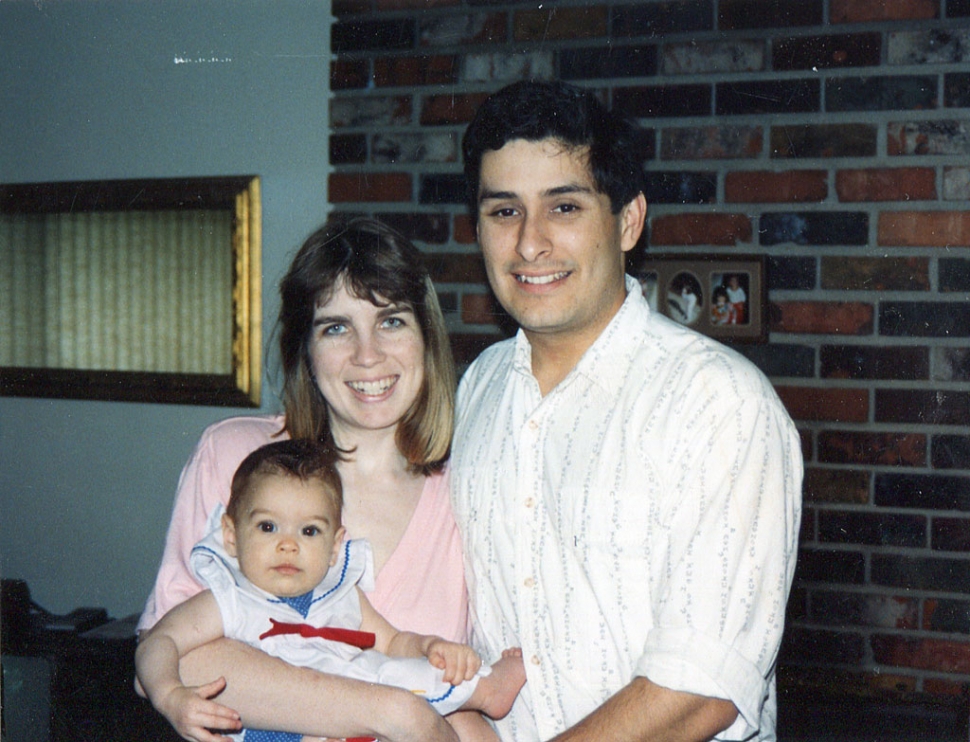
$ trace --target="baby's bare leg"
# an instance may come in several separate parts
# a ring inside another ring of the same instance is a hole
[[[526,677],[521,649],[513,648],[503,652],[502,658],[491,666],[491,673],[479,679],[475,690],[467,702],[462,706],[462,710],[477,710],[493,719],[500,719],[509,713],[516,697],[526,681]]]

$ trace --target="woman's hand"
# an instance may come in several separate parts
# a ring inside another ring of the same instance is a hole
[[[242,726],[239,715],[233,710],[210,699],[224,690],[226,686],[225,678],[221,677],[213,682],[194,687],[178,686],[157,699],[157,708],[182,737],[193,742],[232,742],[228,737],[208,731],[212,729],[235,732],[240,730]]]

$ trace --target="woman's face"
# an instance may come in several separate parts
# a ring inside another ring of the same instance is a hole
[[[418,396],[424,377],[424,340],[415,315],[410,308],[392,304],[381,307],[352,295],[341,281],[328,301],[316,306],[309,349],[311,363],[318,387],[329,405],[331,429],[339,446],[352,445],[360,431],[394,429]]]

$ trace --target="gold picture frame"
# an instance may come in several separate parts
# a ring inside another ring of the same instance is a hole
[[[220,338],[211,370],[172,368],[172,362],[153,364],[151,358],[136,369],[127,357],[124,364],[110,360],[120,347],[160,330],[150,309],[133,319],[122,317],[129,310],[128,300],[97,312],[97,327],[91,329],[105,349],[104,358],[83,362],[49,363],[50,352],[32,350],[31,363],[9,363],[17,354],[7,346],[0,368],[0,396],[63,398],[182,404],[259,407],[261,391],[261,206],[259,177],[247,176],[95,181],[0,185],[1,252],[7,252],[0,269],[11,274],[0,278],[14,282],[12,254],[31,255],[39,251],[34,242],[18,248],[17,242],[26,232],[55,231],[64,242],[59,226],[34,228],[38,219],[46,223],[66,217],[99,220],[95,228],[85,227],[88,241],[81,251],[95,252],[104,222],[111,224],[113,259],[82,255],[78,263],[91,272],[90,281],[96,283],[108,264],[140,262],[128,254],[135,252],[135,241],[161,241],[186,236],[199,242],[179,249],[194,262],[199,253],[215,252],[216,268],[210,270],[222,290],[214,292],[199,284],[198,267],[183,265],[170,247],[165,269],[137,264],[134,277],[124,277],[129,296],[149,291],[176,297],[168,300],[182,324],[157,344],[163,351],[191,341],[204,344],[210,329]],[[69,302],[76,291],[61,291],[52,299],[33,299],[30,287],[19,291],[28,297],[3,308],[11,319],[3,328],[9,346],[28,335],[41,301],[54,302],[59,315],[71,315]],[[204,295],[215,311],[185,309],[180,298],[185,293],[180,281],[192,284],[193,295]],[[163,235],[144,238],[143,226],[127,227],[131,220],[157,219],[164,215]],[[78,285],[86,281],[74,264],[52,268]],[[119,280],[112,279],[94,291],[99,299],[117,292]],[[46,274],[29,279],[35,292],[49,281]],[[81,322],[66,332],[87,337],[88,328]],[[109,327],[113,317],[127,325],[120,328]],[[152,280],[165,279],[164,288],[154,287]],[[218,225],[218,229],[199,228],[199,223]],[[191,357],[191,351],[180,350],[181,356]],[[196,236],[206,230],[205,240]]]
[[[768,325],[766,311],[765,257],[750,255],[652,255],[648,253],[635,275],[651,308],[701,333],[726,342],[765,343],[768,339]]]

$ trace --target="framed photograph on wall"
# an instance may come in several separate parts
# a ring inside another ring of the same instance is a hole
[[[767,342],[765,256],[703,255],[652,255],[648,253],[636,275],[645,296],[653,309],[690,328],[719,340],[758,343]]]

